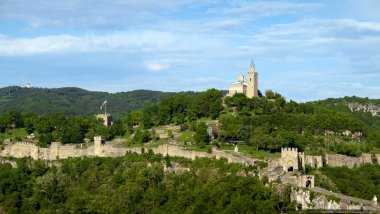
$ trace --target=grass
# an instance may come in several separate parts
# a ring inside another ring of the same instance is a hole
[[[176,140],[182,142],[187,142],[192,141],[193,137],[191,136],[193,136],[193,132],[188,130],[189,131],[186,131],[182,132],[180,136],[178,136]]]
[[[6,133],[0,133],[0,142],[4,142],[2,141],[8,138],[22,139],[26,137],[28,134],[24,128],[18,128],[20,129],[9,130],[9,129],[4,132]]]
[[[371,149],[373,150],[370,151],[370,153],[375,154],[380,154],[380,148],[375,147]]]

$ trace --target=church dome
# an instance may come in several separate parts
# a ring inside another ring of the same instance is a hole
[[[244,77],[241,73],[237,78],[237,82],[244,83]]]

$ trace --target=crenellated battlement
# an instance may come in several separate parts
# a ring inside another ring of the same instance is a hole
[[[35,144],[28,142],[18,142],[13,145],[20,146],[24,146],[28,147],[33,146],[37,146]]]
[[[298,148],[286,147],[280,149],[282,150],[280,151],[285,152],[298,152]]]
[[[95,136],[94,139],[94,141],[98,141],[105,140],[105,137],[103,136]]]

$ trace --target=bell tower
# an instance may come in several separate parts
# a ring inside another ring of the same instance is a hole
[[[258,97],[258,74],[255,70],[255,65],[252,59],[250,66],[249,71],[248,69],[247,80],[247,91],[246,95],[248,98],[257,97]]]

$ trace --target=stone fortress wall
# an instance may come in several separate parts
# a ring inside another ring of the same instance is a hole
[[[334,167],[346,166],[352,168],[356,166],[360,166],[369,163],[380,164],[380,154],[363,154],[359,157],[352,157],[339,154],[326,154],[325,157],[320,156],[316,156],[306,155],[302,152],[298,152],[297,148],[282,148],[281,157],[279,161],[279,165],[283,166],[283,171],[301,170],[305,168],[305,165],[309,165],[314,168],[320,168],[324,166],[324,163],[329,166]]]
[[[78,145],[63,145],[58,142],[52,142],[50,147],[46,148],[42,148],[32,143],[22,142],[6,145],[2,151],[0,151],[0,156],[7,157],[13,157],[17,158],[26,157],[31,157],[36,160],[52,160],[63,159],[71,157],[96,156],[103,157],[116,157],[123,156],[128,152],[136,153],[140,154],[143,148],[146,151],[151,150],[156,154],[184,157],[194,160],[197,157],[214,157],[218,159],[222,158],[226,158],[229,163],[239,163],[247,165],[255,165],[258,160],[252,159],[244,156],[217,150],[212,150],[212,153],[187,150],[181,147],[174,145],[166,144],[151,148],[147,147],[138,147],[130,148],[118,147],[110,143],[105,143],[105,139],[102,137],[94,137],[94,145],[87,148],[82,148]],[[282,148],[281,157],[279,160],[279,165],[282,166],[284,171],[295,170],[303,170],[306,164],[312,167],[317,168],[323,167],[324,160],[326,165],[334,167],[345,166],[351,168],[355,166],[360,166],[367,163],[375,163],[380,164],[380,154],[364,154],[359,157],[353,157],[337,154],[328,154],[324,157],[320,156],[310,156],[298,151],[297,148]]]
[[[246,165],[255,165],[258,160],[253,159],[231,153],[227,153],[223,151],[212,150],[212,153],[202,152],[187,150],[175,145],[165,144],[150,148],[148,147],[136,147],[130,148],[118,147],[110,143],[106,143],[104,137],[98,136],[94,138],[94,145],[87,148],[81,148],[76,145],[63,145],[58,142],[52,142],[49,148],[42,148],[31,143],[19,142],[14,144],[6,145],[2,151],[0,151],[0,156],[5,157],[14,157],[18,158],[25,157],[31,157],[36,160],[48,160],[48,161],[73,157],[95,156],[102,157],[118,157],[123,156],[128,152],[141,154],[143,149],[147,152],[147,151],[151,150],[153,153],[158,154],[188,158],[193,160],[197,157],[208,157],[210,158],[215,157],[216,159],[225,158],[227,159],[229,163],[240,163]]]
[[[325,160],[327,165],[334,167],[347,166],[348,168],[352,168],[356,166],[360,166],[365,164],[370,163],[380,164],[380,154],[362,154],[362,156],[358,157],[353,157],[337,154],[332,155],[326,154]]]
[[[166,144],[151,148],[147,147],[138,147],[130,148],[118,147],[105,141],[103,137],[95,137],[94,141],[94,145],[87,148],[82,148],[78,145],[63,145],[58,142],[52,142],[50,147],[46,148],[42,148],[32,143],[22,142],[6,145],[2,151],[0,151],[0,156],[7,157],[13,157],[17,158],[26,157],[31,157],[36,160],[52,160],[63,159],[71,157],[96,156],[103,157],[116,157],[123,156],[128,152],[136,153],[140,154],[143,148],[146,151],[151,150],[156,154],[184,157],[194,160],[197,157],[214,157],[218,159],[222,158],[226,158],[229,163],[239,163],[247,165],[255,165],[258,160],[253,159],[232,153],[216,150],[212,150],[212,153],[194,151],[185,149],[175,145]],[[284,171],[295,170],[303,170],[306,164],[316,168],[323,167],[323,159],[325,160],[325,164],[333,167],[344,166],[351,168],[355,166],[360,166],[367,163],[375,163],[380,164],[380,154],[364,154],[359,157],[353,157],[337,154],[328,154],[324,157],[320,156],[310,156],[298,151],[296,148],[282,148],[281,157],[278,164],[282,166]]]

